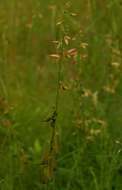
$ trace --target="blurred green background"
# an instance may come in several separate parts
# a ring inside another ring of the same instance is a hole
[[[0,165],[0,185],[2,190],[22,190],[30,188],[33,189],[56,189],[111,190],[111,189],[120,190],[122,186],[121,181],[122,166],[120,160],[122,155],[120,155],[122,142],[122,73],[122,38],[121,34],[122,28],[122,3],[118,0],[73,0],[69,1],[43,0],[23,0],[19,1],[15,0],[1,0],[0,5],[0,115],[0,154],[2,161]],[[56,125],[60,146],[58,158],[59,164],[57,168],[57,176],[50,182],[43,186],[39,177],[40,166],[37,166],[46,147],[50,146],[50,137],[51,133],[50,124],[44,121],[51,113],[56,103],[56,99],[57,89],[59,91],[58,106],[58,115]],[[19,160],[22,156],[26,157],[28,167],[25,169],[25,173],[21,173],[21,165]],[[60,55],[61,59],[56,59],[52,57],[55,55]],[[60,68],[60,81],[58,81],[59,73]],[[109,152],[111,156],[106,158]],[[114,183],[114,176],[117,176]],[[17,187],[16,180],[19,184]]]

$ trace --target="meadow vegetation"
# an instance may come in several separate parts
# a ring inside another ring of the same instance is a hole
[[[122,190],[122,81],[122,4],[121,0],[63,0],[23,0],[19,1],[15,0],[1,0],[0,3],[0,190],[103,190]]]

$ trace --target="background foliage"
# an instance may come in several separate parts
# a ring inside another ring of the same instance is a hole
[[[122,38],[121,34],[122,28],[122,4],[120,0],[79,0],[63,1],[49,0],[45,1],[41,0],[21,0],[20,2],[16,0],[1,0],[0,5],[0,156],[1,160],[0,165],[0,189],[4,190],[51,189],[61,190],[65,189],[90,190],[118,190],[122,189],[122,134],[121,130],[122,120],[122,77],[121,73],[122,69]]]

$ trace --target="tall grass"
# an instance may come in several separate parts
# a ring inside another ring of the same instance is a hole
[[[120,0],[88,1],[90,0],[64,1],[38,1],[28,0],[19,2],[16,0],[5,0],[0,2],[0,107],[0,190],[25,190],[29,189],[70,190],[122,190],[122,185],[121,181],[122,177],[122,134],[121,129],[122,119],[122,103],[121,99],[122,91],[121,84],[122,80],[121,69],[122,54],[121,53],[121,21],[122,17],[121,10],[122,8]]]

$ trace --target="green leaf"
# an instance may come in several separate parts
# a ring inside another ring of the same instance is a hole
[[[41,147],[39,140],[37,138],[34,143],[34,150],[36,154],[40,154],[42,149],[42,145]]]

